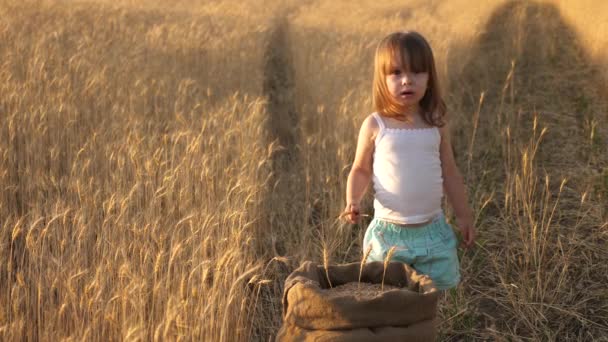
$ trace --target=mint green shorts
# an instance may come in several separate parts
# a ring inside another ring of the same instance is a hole
[[[421,273],[429,275],[438,289],[443,290],[455,287],[460,281],[459,261],[457,254],[458,241],[452,228],[447,222],[444,215],[440,214],[430,223],[424,226],[407,228],[376,218],[372,220],[365,233],[363,248],[365,253],[370,245],[373,246],[367,261],[384,261],[388,251],[393,246],[397,247],[390,261],[397,261],[408,264]]]

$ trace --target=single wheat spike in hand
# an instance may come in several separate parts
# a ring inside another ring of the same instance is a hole
[[[384,261],[384,267],[381,286],[381,291],[383,291],[384,283],[384,281],[386,270],[391,258],[395,251],[396,247],[397,246],[392,246],[389,250]]]
[[[362,275],[362,271],[368,257],[372,250],[372,244],[370,244],[363,256],[360,266],[360,271],[358,281],[357,291],[359,291],[360,287],[361,279]]]
[[[338,217],[338,219],[341,219],[345,217],[350,214],[352,213],[350,212],[342,212]],[[359,213],[359,216],[362,217],[372,217],[372,215],[370,214]]]

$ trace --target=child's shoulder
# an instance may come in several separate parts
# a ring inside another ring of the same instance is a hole
[[[444,121],[443,125],[439,126],[437,126],[438,129],[441,137],[443,138],[441,139],[449,139],[450,134],[450,130],[449,125],[447,121]]]
[[[361,127],[361,131],[366,133],[370,138],[370,139],[374,140],[379,131],[380,127],[380,126],[375,116],[378,114],[374,113],[370,113],[364,120]]]
[[[379,131],[380,127],[377,121],[374,117],[374,113],[367,115],[363,121],[360,128],[359,132],[360,142],[362,138],[366,141],[374,141]]]
[[[437,112],[434,112],[432,116],[434,117],[432,118],[442,118],[438,120],[440,122],[435,126],[437,127],[441,137],[444,138],[449,138],[450,127],[450,123],[447,119],[445,115],[441,115]]]
[[[379,114],[375,112],[370,114],[364,119],[362,126],[366,126],[369,128],[371,128],[378,129],[379,127],[378,119],[376,118],[380,115]]]

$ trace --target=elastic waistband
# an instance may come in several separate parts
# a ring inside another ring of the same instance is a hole
[[[382,220],[375,217],[370,224],[370,226],[376,226],[377,229],[393,231],[405,237],[412,238],[417,238],[422,237],[428,235],[435,235],[439,234],[442,229],[443,224],[445,220],[443,215],[439,215],[430,222],[425,225],[416,227],[399,226],[399,225],[391,222]]]
[[[425,226],[436,222],[445,218],[444,212],[440,210],[440,212],[427,221],[425,225],[416,226],[412,227],[413,226],[407,226],[408,223],[400,223],[386,218],[380,217],[374,217],[373,220],[381,221],[382,222],[387,223],[403,228],[421,228]],[[413,224],[421,224],[422,222],[420,223],[410,223]]]

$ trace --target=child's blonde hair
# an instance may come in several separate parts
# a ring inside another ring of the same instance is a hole
[[[424,97],[420,101],[420,105],[423,112],[422,117],[429,125],[442,127],[445,123],[443,119],[446,113],[446,106],[441,94],[433,54],[430,46],[422,35],[414,31],[396,32],[388,35],[378,44],[375,55],[373,89],[373,98],[375,110],[381,114],[390,117],[403,117],[403,107],[390,94],[386,82],[386,76],[394,66],[393,62],[398,62],[400,67],[405,71],[422,72],[427,72],[429,76],[427,87]]]

